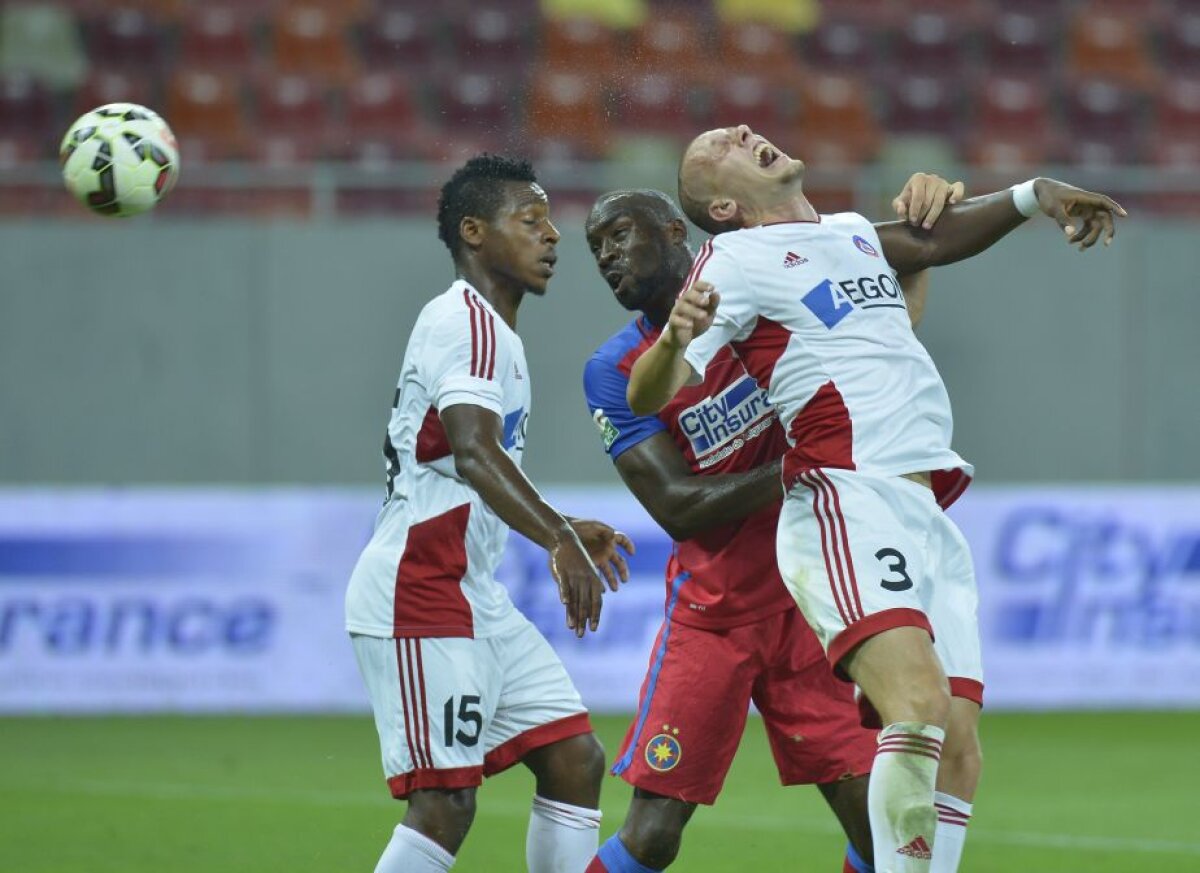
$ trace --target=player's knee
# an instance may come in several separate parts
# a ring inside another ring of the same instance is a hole
[[[956,738],[953,744],[948,743],[943,749],[941,767],[955,776],[955,783],[966,785],[974,785],[978,783],[981,774],[983,763],[982,749],[977,735],[973,733],[962,739]]]
[[[472,823],[476,809],[476,790],[471,788],[453,790],[433,789],[415,791],[409,798],[409,808],[404,820],[405,824],[453,851],[462,843]]]

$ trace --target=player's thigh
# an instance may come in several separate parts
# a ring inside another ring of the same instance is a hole
[[[393,795],[402,798],[419,789],[457,789],[475,787],[482,781],[484,753],[482,738],[492,718],[497,703],[499,682],[489,641],[460,638],[390,639],[353,635],[352,642],[369,695],[380,740],[383,769]]]
[[[667,621],[656,640],[640,696],[637,714],[623,743],[612,771],[643,791],[692,803],[712,804],[720,791],[744,730],[752,686],[761,661],[761,637],[755,634],[756,623],[724,631],[710,631]]]
[[[761,713],[782,785],[833,783],[869,773],[876,748],[875,733],[861,726],[852,684],[835,676],[812,632],[795,609],[764,621],[761,628],[763,635],[778,641],[773,656],[755,682],[752,699]]]
[[[926,613],[932,584],[925,567],[929,497],[920,495],[921,486],[903,479],[875,477],[844,470],[816,469],[804,474],[785,500],[777,536],[777,556],[782,576],[832,663],[836,663],[862,641],[887,629],[906,626],[930,628]]]
[[[972,558],[965,537],[948,517],[939,513],[932,521],[930,528],[930,562],[937,577],[929,613],[935,636],[934,648],[948,677],[952,695],[982,705],[984,684],[978,617],[978,596]]]
[[[579,694],[560,659],[546,640],[528,620],[522,619],[522,623],[513,631],[497,639],[495,655],[498,674],[497,699],[493,717],[484,735],[485,775],[492,775],[514,765],[532,750],[591,731],[590,721]]]

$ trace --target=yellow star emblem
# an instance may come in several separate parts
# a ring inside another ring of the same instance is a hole
[[[670,745],[665,742],[659,742],[652,750],[657,762],[661,764],[667,762],[673,755],[673,751]]]

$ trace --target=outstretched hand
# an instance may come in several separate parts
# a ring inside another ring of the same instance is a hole
[[[951,183],[936,174],[915,173],[909,179],[900,193],[891,203],[899,219],[928,230],[932,228],[946,206],[960,201],[965,193],[965,184],[961,181]]]
[[[558,585],[560,601],[565,606],[567,625],[579,638],[588,630],[597,631],[602,605],[603,586],[598,573],[603,574],[613,592],[628,578],[628,566],[618,547],[631,555],[636,551],[632,541],[624,534],[598,521],[571,519],[570,523],[571,531],[562,537],[550,550],[550,570]]]
[[[1127,211],[1107,195],[1087,191],[1053,179],[1039,178],[1034,183],[1034,192],[1043,213],[1055,219],[1072,245],[1078,244],[1081,251],[1092,246],[1103,236],[1105,246],[1111,244],[1115,231],[1114,216],[1126,217]]]
[[[615,592],[621,584],[628,581],[628,565],[620,549],[632,556],[636,551],[635,546],[628,536],[599,521],[578,519],[571,519],[570,523],[595,566],[607,581],[609,589]]]

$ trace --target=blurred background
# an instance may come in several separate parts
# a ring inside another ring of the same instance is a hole
[[[0,2],[0,735],[8,736],[0,779],[0,870],[192,870],[160,846],[118,839],[118,814],[134,814],[180,846],[193,823],[210,835],[253,824],[280,839],[250,865],[238,840],[202,839],[196,869],[369,869],[394,810],[381,797],[367,704],[340,621],[343,586],[383,496],[382,436],[404,346],[416,312],[454,278],[433,219],[438,187],[465,158],[486,149],[533,158],[564,239],[547,298],[527,301],[520,317],[535,389],[525,469],[566,510],[620,524],[639,542],[632,583],[607,601],[601,631],[581,644],[567,634],[541,552],[515,536],[503,572],[516,601],[561,651],[612,751],[631,710],[661,614],[667,541],[620,486],[583,402],[580,373],[590,352],[626,321],[588,256],[581,223],[596,194],[613,188],[655,186],[672,193],[680,148],[701,129],[745,122],[809,165],[805,190],[821,212],[854,209],[879,220],[911,171],[934,171],[981,194],[1042,174],[1113,195],[1129,210],[1112,248],[1074,252],[1049,220],[1033,220],[979,258],[935,272],[922,337],[944,375],[955,407],[957,450],[977,465],[977,482],[952,512],[974,546],[980,585],[994,773],[966,870],[1130,870],[1155,861],[1200,871],[1200,845],[1180,815],[1198,770],[1186,738],[1200,728],[1200,294],[1200,2],[1090,0],[211,0]],[[144,103],[164,115],[181,143],[181,182],[153,214],[125,221],[92,217],[62,189],[58,143],[78,114],[112,100]],[[836,835],[795,809],[765,820],[755,798],[774,778],[759,736],[744,791],[710,844],[692,837],[689,869],[731,869],[720,853],[762,844],[764,870],[796,839],[836,855]],[[523,828],[520,788],[475,848],[463,870],[520,869],[489,854]],[[111,810],[84,835],[106,858],[54,840],[67,797]],[[285,777],[283,793],[313,817],[308,840],[285,840],[299,813],[262,789],[300,761],[320,771]],[[606,833],[619,823],[625,789],[608,783]],[[1037,805],[1021,785],[1064,786]],[[374,825],[331,824],[347,808]],[[1122,755],[1128,773],[1095,768]],[[1144,737],[1139,759],[1124,738]]]

